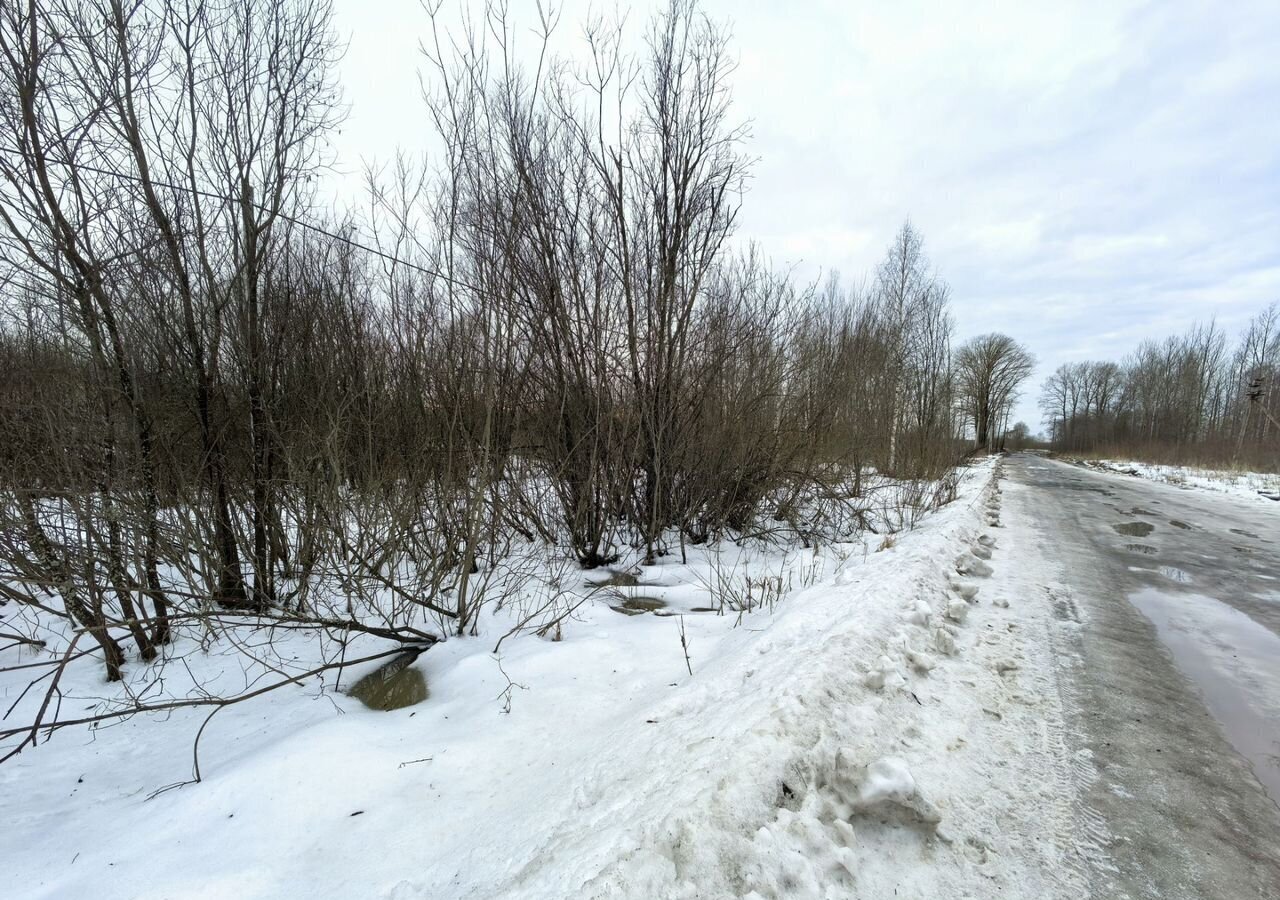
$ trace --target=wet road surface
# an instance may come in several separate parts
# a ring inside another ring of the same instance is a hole
[[[1091,761],[1099,776],[1083,790],[1081,801],[1109,835],[1103,858],[1089,876],[1094,897],[1229,898],[1280,898],[1280,587],[1280,504],[1225,497],[1082,468],[1029,455],[1014,455],[1005,466],[1010,480],[1022,487],[1010,496],[1032,523],[1038,556],[1057,567],[1071,597],[1061,607],[1071,638],[1064,652],[1073,658],[1061,677],[1071,679],[1070,744]]]

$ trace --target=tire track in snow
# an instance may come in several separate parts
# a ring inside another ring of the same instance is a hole
[[[1041,640],[1027,643],[1032,653],[1037,645],[1044,648],[1044,659],[1034,668],[1041,691],[1057,699],[1051,716],[1046,716],[1046,726],[1056,763],[1053,767],[1056,826],[1062,846],[1068,849],[1064,861],[1072,875],[1073,887],[1088,897],[1098,873],[1116,871],[1106,851],[1113,839],[1104,816],[1083,800],[1100,775],[1087,748],[1072,751],[1066,722],[1077,719],[1083,711],[1078,673],[1083,664],[1080,630],[1085,623],[1084,612],[1065,583],[1065,573],[1055,564],[1051,572],[1044,571],[1053,551],[1046,538],[1035,530],[1029,517],[1019,509],[1013,513],[1019,542],[1037,534],[1034,548],[1019,548],[1025,553],[1034,553],[1040,575],[1021,579],[1020,589],[1029,597],[1038,594],[1045,598],[1042,608],[1048,611],[1041,624]],[[1015,493],[1026,489],[1014,484]]]
[[[1037,814],[1052,839],[1046,844],[1035,840],[1034,825],[1022,822],[1047,874],[1038,896],[1072,898],[1088,896],[1088,878],[1081,869],[1077,835],[1080,829],[1077,803],[1079,780],[1091,776],[1070,753],[1066,739],[1065,706],[1070,702],[1057,675],[1055,641],[1059,621],[1078,619],[1078,611],[1068,598],[1056,597],[1048,608],[1036,602],[1038,592],[1018,574],[1000,572],[1002,559],[1024,556],[1024,524],[1015,510],[1007,528],[1001,524],[1002,503],[988,503],[988,523],[1004,533],[1004,551],[997,559],[997,572],[987,586],[1005,628],[993,628],[994,639],[980,645],[986,662],[1001,674],[991,699],[1001,713],[1002,734],[996,739],[1009,746],[1023,749],[1020,790],[1037,799]],[[1005,765],[987,767],[986,775],[996,785],[1013,774]],[[998,502],[1004,494],[998,469],[992,495]],[[1030,694],[1023,694],[1022,679],[1029,683]],[[1025,841],[1021,848],[1024,853],[1032,849]]]

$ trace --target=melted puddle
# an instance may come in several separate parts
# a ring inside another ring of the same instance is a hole
[[[1177,568],[1169,566],[1160,566],[1157,571],[1163,576],[1171,580],[1181,584],[1186,584],[1191,583],[1192,579],[1189,573]]]
[[[639,615],[650,612],[658,614],[667,607],[667,602],[655,597],[633,596],[625,599],[616,605],[611,605],[610,608],[617,612],[631,616]]]
[[[357,698],[368,708],[383,711],[395,710],[419,703],[428,698],[429,692],[424,674],[412,665],[421,653],[409,652],[394,658],[379,668],[357,680],[347,691],[349,695]]]
[[[1146,537],[1154,530],[1154,526],[1148,523],[1142,522],[1134,522],[1130,523],[1112,524],[1113,529],[1123,535],[1137,537]]]
[[[1197,686],[1211,714],[1218,720],[1231,744],[1249,761],[1255,774],[1273,800],[1280,804],[1280,665],[1280,637],[1245,614],[1209,596],[1185,593],[1169,594],[1146,587],[1127,598],[1155,625],[1160,639],[1170,651],[1178,668]]]

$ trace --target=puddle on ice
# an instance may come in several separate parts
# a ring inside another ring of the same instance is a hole
[[[389,662],[356,681],[347,691],[349,695],[357,698],[368,708],[383,711],[399,709],[421,702],[430,696],[424,674],[412,665],[420,654],[416,652],[409,652],[394,658]]]
[[[1245,614],[1209,596],[1187,593],[1166,593],[1146,587],[1128,596],[1129,601],[1154,623],[1161,640],[1172,654],[1176,665],[1199,689],[1211,714],[1220,723],[1229,741],[1248,761],[1270,797],[1280,805],[1280,637]]]
[[[1189,530],[1191,526],[1190,526],[1184,522],[1177,520],[1170,520],[1170,524],[1175,527],[1185,530]]]
[[[1154,555],[1157,551],[1155,547],[1148,545],[1134,543],[1126,544],[1126,549],[1132,552],[1140,553],[1146,555]]]
[[[1151,524],[1143,522],[1131,522],[1131,523],[1112,524],[1113,529],[1123,535],[1137,537],[1146,537],[1155,529]]]

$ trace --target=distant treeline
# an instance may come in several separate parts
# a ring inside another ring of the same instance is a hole
[[[1170,462],[1246,465],[1272,471],[1280,469],[1280,307],[1274,304],[1252,319],[1233,344],[1216,324],[1196,326],[1184,335],[1145,341],[1121,362],[1086,362],[1062,365],[1044,384],[1040,400],[1054,447],[1066,451],[1135,456]]]

